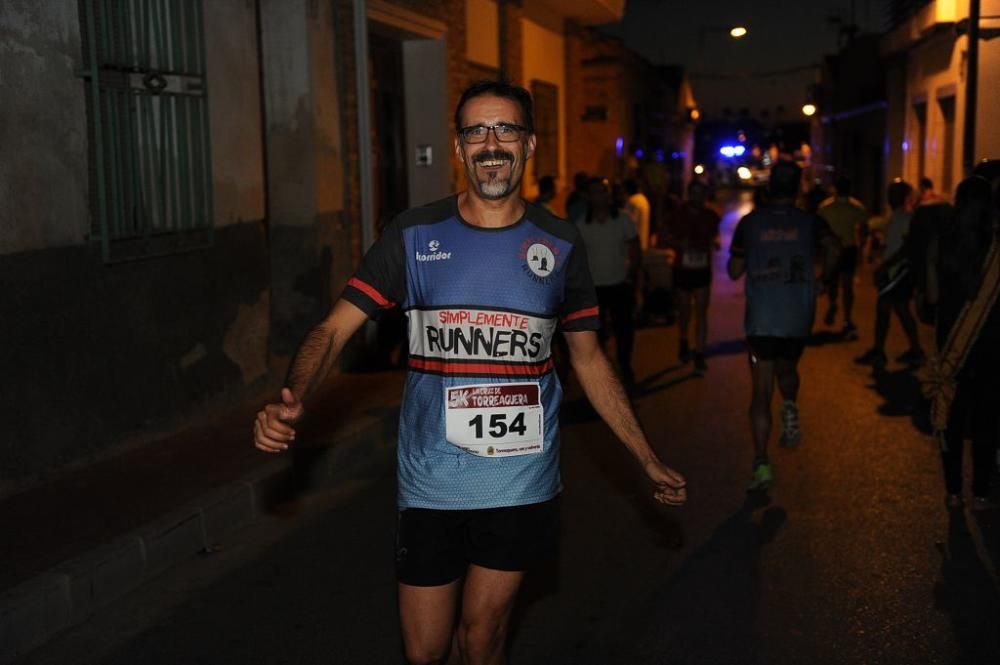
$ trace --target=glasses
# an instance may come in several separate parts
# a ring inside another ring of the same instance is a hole
[[[520,139],[526,128],[519,125],[504,123],[498,123],[494,125],[477,125],[461,128],[458,131],[461,138],[466,144],[477,144],[486,142],[490,131],[492,130],[498,142],[514,142]]]

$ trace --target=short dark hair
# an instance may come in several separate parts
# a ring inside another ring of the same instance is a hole
[[[905,204],[913,190],[912,186],[904,180],[897,178],[888,186],[887,193],[887,199],[890,207],[894,209],[898,208]]]
[[[786,160],[779,160],[771,168],[769,184],[769,193],[774,198],[794,198],[798,195],[801,184],[801,168],[795,162]]]
[[[836,178],[834,186],[837,191],[837,195],[841,197],[850,196],[852,189],[852,182],[849,177],[843,175]]]
[[[625,190],[629,195],[633,195],[639,192],[639,185],[636,179],[632,178],[628,178],[624,180],[623,185]]]
[[[519,105],[521,112],[521,124],[525,127],[529,134],[534,133],[532,97],[529,92],[523,88],[502,80],[481,80],[473,83],[463,91],[455,111],[454,119],[456,132],[462,128],[462,111],[467,102],[477,97],[484,96],[493,96],[511,100]]]
[[[919,179],[918,183],[920,190],[933,190],[933,181],[928,177],[924,176]]]

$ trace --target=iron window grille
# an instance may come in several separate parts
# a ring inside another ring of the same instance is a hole
[[[212,178],[204,32],[201,0],[81,0],[84,66],[80,74],[85,80],[90,144],[91,177],[92,237],[100,242],[103,259],[109,263],[208,247],[213,241]]]

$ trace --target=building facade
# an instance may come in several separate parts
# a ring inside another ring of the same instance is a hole
[[[539,151],[525,176],[526,195],[533,196],[538,176],[553,175],[564,189],[577,165],[575,119],[582,115],[573,87],[579,75],[572,44],[582,26],[613,22],[624,14],[623,0],[499,0],[117,0],[8,1],[0,5],[0,193],[0,274],[5,288],[0,299],[0,400],[14,409],[0,447],[0,494],[14,492],[44,477],[192,425],[226,408],[261,399],[279,385],[292,353],[308,329],[324,315],[385,221],[401,209],[439,198],[463,186],[464,173],[454,159],[452,113],[461,90],[472,80],[502,75],[535,93]],[[346,365],[366,365],[371,330],[345,353]]]
[[[995,121],[995,86],[1000,77],[1000,39],[995,39],[1000,23],[1000,0],[982,0],[980,25],[983,32],[980,39],[977,72],[970,72],[968,65],[969,40],[968,36],[969,0],[897,0],[891,3],[892,26],[882,39],[881,48],[887,76],[887,173],[889,177],[901,176],[914,184],[921,177],[930,177],[941,195],[952,197],[955,187],[964,175],[964,163],[1000,158],[1000,127]],[[974,146],[972,155],[963,154],[969,76],[975,76],[978,88],[973,130]]]

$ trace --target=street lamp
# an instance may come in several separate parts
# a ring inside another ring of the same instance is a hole
[[[805,116],[810,117],[814,115],[817,111],[815,104],[809,103],[805,103],[802,107],[802,112]]]
[[[699,46],[703,49],[707,33],[723,33],[728,34],[733,40],[738,40],[744,37],[748,34],[748,28],[745,26],[706,26],[702,25],[699,31]]]

